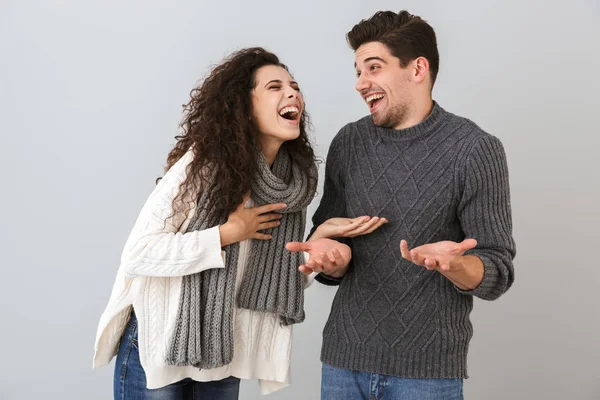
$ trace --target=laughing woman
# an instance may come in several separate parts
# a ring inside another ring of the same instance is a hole
[[[307,136],[304,103],[299,87],[275,55],[258,47],[236,52],[214,69],[201,85],[192,91],[182,125],[182,134],[168,156],[166,172],[146,202],[126,243],[110,300],[100,320],[95,345],[94,366],[107,365],[116,354],[114,389],[115,399],[238,399],[240,379],[258,379],[264,395],[288,385],[293,324],[304,321],[304,289],[310,281],[297,269],[304,261],[302,254],[285,251],[285,243],[302,240],[305,227],[306,208],[315,195],[317,176],[315,157]]]

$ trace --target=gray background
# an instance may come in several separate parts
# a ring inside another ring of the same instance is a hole
[[[598,147],[600,5],[597,0],[545,1],[419,1],[327,0],[296,2],[266,1],[167,1],[1,0],[0,5],[0,159],[2,170],[2,212],[0,297],[2,325],[0,332],[0,399],[110,399],[112,366],[97,370],[90,369],[97,323],[110,292],[123,244],[164,163],[190,90],[221,57],[240,47],[262,45],[277,53],[290,67],[302,86],[315,128],[314,138],[319,154],[324,157],[331,140],[341,126],[366,114],[368,110],[354,90],[353,52],[345,44],[344,35],[355,23],[381,9],[406,9],[430,21],[438,35],[442,66],[433,96],[445,109],[470,118],[503,141],[508,155],[514,215],[514,232],[518,247],[515,286],[497,302],[476,301],[473,317],[475,332],[469,355],[470,378],[465,385],[466,399],[600,399],[600,351],[598,235],[600,201]],[[318,399],[320,380],[319,350],[322,330],[335,289],[314,284],[307,293],[307,322],[295,329],[292,387],[268,397],[274,399]],[[242,384],[242,399],[260,399],[256,381]]]

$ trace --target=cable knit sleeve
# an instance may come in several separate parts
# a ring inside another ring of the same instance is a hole
[[[478,287],[473,290],[460,292],[488,300],[493,300],[498,298],[510,288],[514,279],[514,271],[513,262],[516,252],[516,248],[512,233],[512,222],[508,170],[505,152],[500,140],[490,134],[478,139],[471,150],[462,170],[464,187],[458,210],[458,217],[466,238],[475,238],[478,243],[477,247],[465,253],[474,255],[480,258],[484,265],[484,278]]]
[[[182,226],[193,209],[186,213],[173,213],[172,201],[178,193],[180,184],[187,177],[187,167],[193,158],[192,151],[188,151],[180,160],[171,167],[155,188],[145,203],[129,236],[122,254],[121,260],[126,276],[146,276],[167,277],[188,275],[212,268],[224,268],[224,253],[221,249],[219,226],[203,230],[186,233],[182,233]]]
[[[332,141],[327,155],[325,173],[325,178],[323,194],[319,205],[312,219],[313,226],[308,237],[310,238],[318,226],[330,218],[337,217],[346,217],[346,206],[344,188],[342,177],[347,162],[342,141],[347,127],[344,127],[336,136]],[[320,283],[330,286],[335,286],[340,284],[343,278],[334,278],[321,273],[314,277]],[[351,246],[350,238],[336,238],[334,239]]]

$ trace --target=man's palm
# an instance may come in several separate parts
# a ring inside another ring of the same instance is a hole
[[[351,259],[352,255],[350,247],[337,241],[323,238],[304,242],[290,242],[285,247],[290,251],[296,252],[303,251],[308,253],[310,257],[306,264],[301,266],[301,270],[305,273],[309,272],[308,269],[318,272],[323,272],[328,275],[335,276],[339,276],[343,274]]]
[[[422,265],[431,270],[439,268],[444,271],[449,271],[451,264],[455,257],[463,255],[466,251],[475,247],[478,243],[473,239],[466,239],[459,243],[448,241],[443,241],[419,246],[409,251],[407,242],[403,240],[400,245],[401,253],[404,258],[418,265]]]

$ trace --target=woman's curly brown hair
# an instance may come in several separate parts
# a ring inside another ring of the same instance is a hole
[[[215,221],[220,218],[226,218],[243,200],[244,196],[250,189],[250,184],[258,170],[259,131],[252,119],[252,107],[251,92],[256,87],[255,76],[258,69],[268,65],[276,65],[288,70],[287,66],[281,63],[276,55],[258,47],[239,50],[232,54],[219,65],[214,68],[202,83],[191,91],[191,100],[184,107],[184,117],[181,124],[182,134],[175,137],[178,141],[168,155],[166,170],[170,169],[191,147],[195,157],[188,166],[186,179],[181,184],[179,192],[173,201],[174,212],[181,211],[184,198],[196,199],[200,191],[210,186],[212,194],[206,205],[210,220]],[[285,142],[281,147],[287,149],[294,160],[307,174],[316,161],[314,152],[309,142],[306,128],[309,123],[308,115],[303,111],[300,121],[300,134],[297,139]]]

